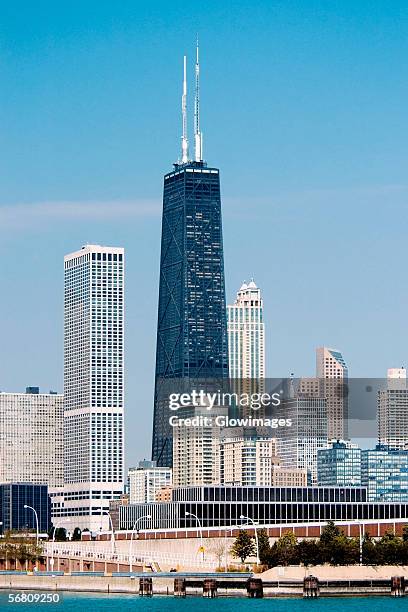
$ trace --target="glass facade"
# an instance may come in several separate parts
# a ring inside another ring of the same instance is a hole
[[[361,449],[356,446],[343,442],[334,442],[330,448],[321,449],[317,451],[317,460],[318,484],[325,486],[356,486],[361,485]]]
[[[408,450],[397,450],[378,445],[375,449],[365,450],[362,451],[362,484],[367,487],[369,500],[399,501],[408,501]]]
[[[183,165],[176,165],[174,171],[164,176],[164,186],[158,312],[152,458],[160,466],[172,467],[172,433],[169,421],[168,395],[194,385],[194,381],[200,381],[200,387],[228,377],[228,354],[221,207],[219,169],[206,167],[204,162],[191,162]]]
[[[38,485],[27,483],[9,483],[5,484],[0,484],[0,521],[3,523],[1,527],[2,532],[13,529],[17,530],[24,529],[36,529],[36,521],[34,511],[23,506],[26,505],[33,507],[37,513],[40,533],[47,533],[50,527],[51,521],[51,501],[48,493],[48,489],[47,485]]]
[[[408,503],[368,501],[366,488],[357,487],[252,487],[215,486],[211,487],[187,487],[173,491],[173,501],[169,503],[136,504],[120,507],[119,525],[121,529],[131,529],[136,519],[147,514],[152,516],[151,520],[140,521],[140,529],[182,529],[194,527],[186,512],[198,516],[203,528],[235,526],[241,523],[240,515],[251,517],[261,525],[278,525],[288,523],[327,522],[328,520],[339,521],[402,519],[408,518]]]

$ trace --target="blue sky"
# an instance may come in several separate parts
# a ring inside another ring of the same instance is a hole
[[[383,376],[387,367],[407,364],[407,283],[405,279],[408,183],[407,179],[408,5],[401,1],[309,1],[196,3],[120,2],[3,2],[0,29],[0,226],[1,328],[0,389],[23,390],[27,384],[62,390],[62,256],[88,242],[125,246],[127,255],[127,455],[130,465],[149,453],[151,425],[160,234],[162,176],[179,156],[182,55],[187,52],[192,87],[195,34],[199,31],[202,57],[202,122],[205,159],[221,169],[227,290],[229,302],[243,280],[253,276],[263,290],[267,331],[267,372],[269,376],[314,374],[314,348],[322,343],[342,350],[353,376]],[[193,98],[189,95],[190,129]]]

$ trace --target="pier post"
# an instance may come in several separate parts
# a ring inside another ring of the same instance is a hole
[[[203,582],[203,597],[206,597],[213,598],[217,597],[217,581],[214,579],[206,578]]]
[[[319,582],[318,578],[311,575],[305,577],[303,583],[303,598],[315,598],[320,596],[320,591]]]
[[[142,596],[152,597],[153,595],[153,591],[152,578],[144,578],[144,577],[139,579],[139,595]]]
[[[391,595],[395,597],[401,597],[405,595],[405,580],[404,576],[395,576],[391,578]]]
[[[177,597],[181,597],[185,598],[186,596],[186,580],[182,578],[175,578],[174,581],[174,596]]]
[[[247,581],[247,596],[250,598],[263,598],[263,586],[262,579],[258,578],[249,578]]]

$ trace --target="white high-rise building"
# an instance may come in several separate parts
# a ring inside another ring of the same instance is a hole
[[[347,382],[348,376],[348,368],[342,355],[338,350],[325,347],[320,347],[316,349],[316,375],[319,381],[320,387],[319,396],[326,398],[327,412],[327,440],[336,439],[348,440],[348,406],[347,393],[344,386]]]
[[[278,442],[276,438],[271,438],[267,427],[254,428],[232,427],[221,430],[220,447],[220,468],[221,484],[228,486],[299,486],[307,486],[308,480],[306,468],[291,467],[283,467],[278,456]]]
[[[263,312],[263,302],[260,289],[256,285],[252,279],[248,284],[244,283],[239,290],[234,304],[227,307],[228,342],[229,354],[229,373],[232,383],[233,391],[239,394],[244,393],[250,393],[263,392],[265,375],[265,346]],[[249,411],[246,410],[240,411],[245,413]]]
[[[327,417],[326,400],[322,398],[297,396],[283,400],[279,410],[280,416],[291,420],[291,427],[281,427],[277,435],[278,443],[278,454],[283,468],[293,468],[307,471],[313,484],[317,482],[317,450],[327,447]]]
[[[61,487],[63,483],[63,395],[54,393],[40,393],[38,387],[28,387],[26,393],[12,393],[0,392],[0,482],[28,482],[34,484],[46,484],[50,487]]]
[[[248,284],[244,283],[239,290],[234,304],[227,307],[229,355],[229,368],[230,378],[237,379],[252,379],[257,380],[265,378],[265,356],[263,310],[263,302],[260,289],[256,285],[253,280]]]
[[[378,409],[377,413],[378,427],[378,441],[380,445],[387,446],[393,449],[408,449],[408,394],[406,372],[405,368],[390,368],[387,373],[387,381],[385,387],[378,392]]]
[[[220,436],[221,428],[215,423],[214,414],[210,412],[205,408],[197,407],[183,410],[183,414],[179,413],[182,419],[190,419],[189,423],[184,420],[178,425],[173,427],[173,486],[178,487],[220,484],[221,461],[220,456]],[[216,415],[226,414],[226,409],[217,408]]]
[[[389,368],[387,371],[387,388],[392,389],[407,389],[407,375],[406,368],[401,368]]]
[[[273,466],[279,463],[277,456],[277,442],[275,438],[268,437],[251,429],[237,428],[230,428],[223,431],[221,442],[221,482],[226,485],[247,486],[271,486]]]
[[[130,468],[128,471],[129,493],[129,503],[147,503],[156,501],[157,495],[162,489],[171,487],[172,483],[172,469],[165,467],[157,467],[156,462],[152,461],[140,461],[138,468]]]
[[[87,245],[80,250],[65,256],[64,341],[64,443],[64,473],[65,483],[63,504],[53,507],[54,516],[70,518],[70,526],[97,530],[108,526],[109,501],[120,496],[123,490],[124,450],[123,420],[124,416],[124,248]]]

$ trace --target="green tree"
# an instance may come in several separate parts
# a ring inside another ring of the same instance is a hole
[[[231,552],[234,557],[240,559],[243,564],[247,558],[256,554],[256,547],[253,539],[246,530],[240,530],[238,535],[231,549]]]
[[[364,535],[362,547],[363,559],[363,563],[366,565],[378,565],[378,553],[376,544],[372,537],[366,532]]]
[[[299,542],[297,546],[297,550],[299,561],[306,567],[319,564],[321,560],[321,554],[319,542],[315,540],[310,540],[304,539]]]
[[[80,541],[81,539],[81,531],[79,527],[75,527],[75,528],[72,535],[72,541]]]
[[[17,557],[16,552],[17,554],[16,547],[16,546],[9,542],[6,542],[4,546],[5,550],[5,553],[9,561],[10,560],[15,560]]]
[[[379,563],[385,565],[393,565],[391,564],[400,565],[402,562],[403,552],[405,552],[405,546],[402,539],[398,538],[391,530],[386,532],[384,536],[377,543],[376,547]]]
[[[257,531],[259,551],[259,560],[262,565],[269,565],[269,559],[271,551],[271,548],[268,534],[266,529],[262,528]]]
[[[67,532],[65,528],[59,527],[55,529],[55,541],[60,542],[65,542],[67,539]],[[54,533],[53,536],[54,538]]]
[[[292,531],[288,531],[281,536],[276,543],[276,552],[278,559],[279,564],[285,566],[298,563],[297,539],[295,535]]]
[[[31,557],[29,549],[27,544],[21,543],[16,546],[16,556],[19,561],[22,568]]]
[[[402,533],[402,538],[404,542],[408,542],[408,525],[404,525]]]
[[[323,529],[320,536],[320,541],[322,544],[326,544],[330,543],[337,537],[343,533],[335,524],[333,521],[328,521],[327,525]]]
[[[321,554],[321,559],[323,563],[326,562],[338,565],[338,560],[344,556],[345,541],[341,538],[345,536],[342,531],[337,527],[333,521],[329,521],[322,531],[320,537],[320,544],[319,546]],[[342,550],[336,550],[336,546],[340,546]]]
[[[19,561],[21,566],[27,566],[27,562],[35,563],[42,556],[43,552],[42,546],[38,545],[38,547],[35,542],[29,541],[22,541],[14,545],[15,551],[15,556]]]
[[[349,565],[357,563],[359,559],[359,540],[354,538],[348,538],[342,532],[341,534],[333,538],[332,542],[325,545],[329,547],[330,553],[330,562],[334,565]]]

